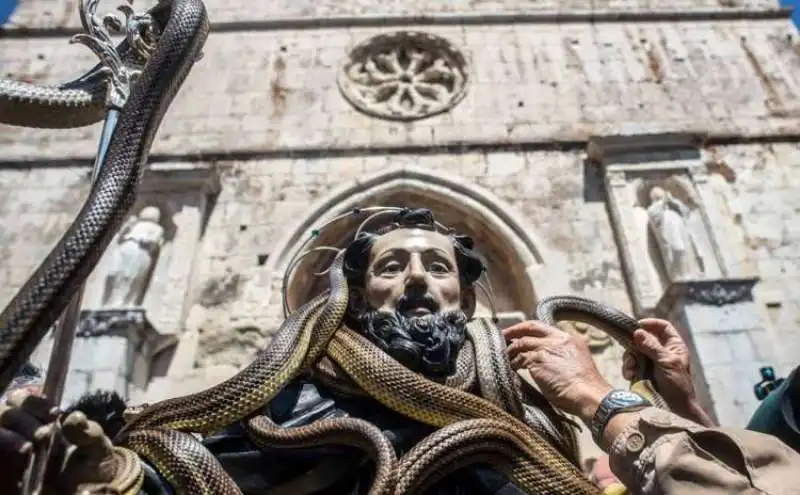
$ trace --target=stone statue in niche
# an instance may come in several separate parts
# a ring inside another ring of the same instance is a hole
[[[702,274],[702,260],[689,224],[691,209],[668,191],[661,187],[656,186],[651,189],[649,196],[650,201],[647,210],[649,225],[652,230],[657,242],[663,258],[666,271],[672,280],[685,279]]]
[[[105,280],[103,303],[104,307],[115,308],[137,306],[141,303],[154,266],[165,239],[163,226],[160,224],[161,212],[159,208],[154,206],[147,206],[140,211],[138,215],[130,218],[127,223],[121,230],[117,240],[117,245],[112,253],[111,268]]]

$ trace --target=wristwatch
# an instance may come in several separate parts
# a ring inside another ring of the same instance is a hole
[[[626,390],[612,390],[603,399],[593,417],[591,424],[591,428],[592,438],[598,446],[602,445],[603,434],[607,425],[613,416],[619,413],[636,411],[652,406],[648,400],[637,394]]]

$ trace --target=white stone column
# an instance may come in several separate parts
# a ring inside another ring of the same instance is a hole
[[[150,363],[157,354],[166,348],[174,345],[177,340],[177,336],[159,334],[148,320],[144,309],[114,309],[82,311],[81,321],[73,347],[70,374],[66,382],[62,403],[65,405],[84,394],[96,390],[115,390],[123,397],[127,398],[146,388],[150,377]]]
[[[749,276],[746,264],[743,259],[741,246],[736,245],[741,241],[732,233],[736,230],[733,218],[725,213],[724,199],[714,189],[709,178],[708,168],[704,166],[690,168],[689,172],[702,204],[707,224],[712,234],[710,238],[718,258],[721,276],[728,277],[740,277]]]

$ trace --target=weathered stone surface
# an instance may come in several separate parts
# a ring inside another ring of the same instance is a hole
[[[592,167],[586,169],[579,152],[535,152],[383,157],[363,156],[310,160],[260,160],[219,163],[223,176],[220,196],[212,210],[197,258],[187,327],[200,332],[198,364],[244,364],[280,324],[279,300],[265,300],[271,280],[261,263],[295,220],[304,216],[312,202],[332,190],[373,172],[411,162],[428,169],[455,173],[490,190],[514,208],[544,239],[550,248],[564,254],[571,291],[631,310],[605,204],[597,195],[600,185]],[[762,278],[761,287],[789,295],[800,290],[800,275],[790,267],[799,265],[800,232],[792,227],[795,210],[800,208],[796,200],[798,152],[794,145],[743,145],[717,148],[710,151],[737,171],[736,182],[718,184],[740,217],[740,225]],[[0,173],[0,210],[3,216],[2,241],[5,256],[2,303],[7,302],[55,243],[78,210],[88,187],[87,169],[34,168],[28,171],[5,170]],[[781,366],[790,366],[800,342],[794,330],[800,323],[800,308],[788,298],[781,300],[769,334],[781,339]]]
[[[250,2],[246,0],[207,0],[206,4],[213,22],[249,22],[267,20],[299,18],[306,19],[336,16],[360,16],[424,14],[489,14],[501,12],[569,13],[580,12],[650,12],[654,10],[671,11],[727,10],[760,11],[778,8],[778,2],[774,0],[572,0],[567,1],[553,0],[480,0],[472,1],[462,0],[430,3],[421,1],[411,2],[400,0],[361,0],[350,2],[331,0],[317,2],[309,0],[282,0],[278,2]],[[80,26],[76,2],[67,0],[47,0],[38,2],[22,2],[12,17],[9,24],[15,27],[55,28]],[[101,6],[111,10],[116,2],[105,2]]]
[[[800,325],[800,306],[794,296],[800,292],[800,231],[796,217],[800,209],[800,197],[797,193],[800,182],[800,151],[795,144],[770,144],[762,146],[743,145],[719,147],[710,151],[710,156],[731,168],[736,173],[733,182],[718,181],[718,187],[725,192],[729,212],[739,226],[739,232],[734,232],[746,247],[753,273],[762,279],[755,292],[764,316],[769,322],[768,339],[776,344],[780,365],[777,370],[783,374],[797,366],[797,358],[800,354],[800,340],[798,332]]]
[[[471,60],[471,82],[466,97],[451,112],[419,121],[412,125],[375,119],[359,113],[343,98],[336,83],[336,74],[350,47],[386,29],[359,28],[261,32],[249,31],[211,34],[204,56],[190,75],[162,125],[154,145],[154,153],[171,155],[284,150],[458,144],[465,142],[501,143],[585,139],[589,136],[631,132],[693,131],[739,135],[791,134],[798,128],[797,83],[800,61],[787,38],[789,24],[781,19],[760,21],[670,22],[438,27],[409,27],[440,35],[462,49]],[[0,61],[9,76],[51,82],[64,82],[95,62],[87,50],[68,45],[64,38],[6,39]],[[90,157],[100,133],[97,125],[73,130],[55,131],[0,127],[0,143],[6,159]]]

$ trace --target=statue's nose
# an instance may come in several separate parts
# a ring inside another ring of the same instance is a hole
[[[406,280],[407,285],[414,284],[425,284],[425,275],[426,275],[424,267],[421,261],[418,256],[413,256],[410,261],[408,269],[407,282]]]

